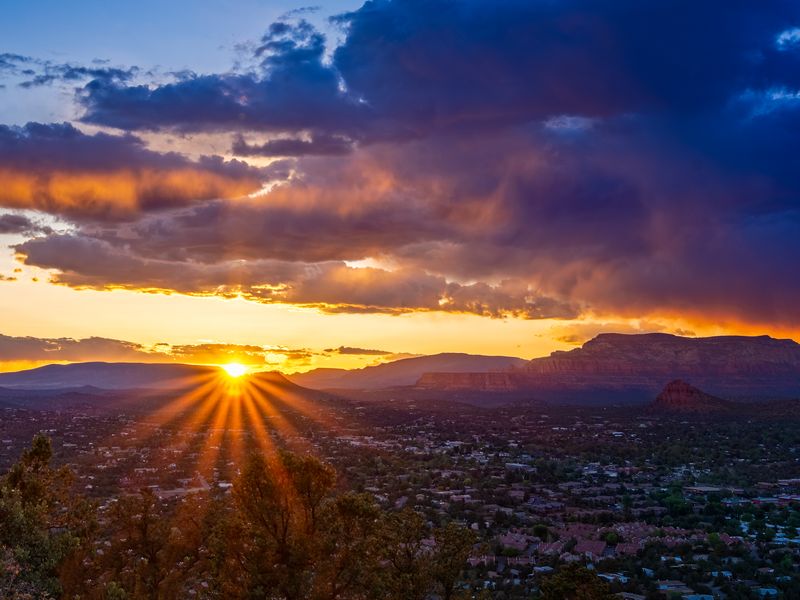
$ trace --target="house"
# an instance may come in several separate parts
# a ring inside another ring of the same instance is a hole
[[[675,580],[661,580],[656,582],[658,591],[682,594],[692,594],[693,590],[687,586],[684,582]]]
[[[602,558],[606,550],[606,542],[597,540],[581,540],[576,545],[573,551],[576,554],[584,555],[594,560],[597,559]]]
[[[533,537],[523,533],[514,531],[510,531],[498,537],[498,543],[505,548],[510,548],[521,552],[527,549],[531,542],[535,540]]]

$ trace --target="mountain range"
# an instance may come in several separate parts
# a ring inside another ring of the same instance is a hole
[[[59,411],[76,409],[94,411],[151,411],[174,402],[180,398],[192,397],[195,390],[205,390],[197,399],[215,393],[214,389],[225,389],[228,380],[219,368],[177,364],[119,363],[93,362],[64,365],[51,365],[27,371],[0,374],[0,408],[9,407]],[[305,402],[318,402],[332,398],[327,394],[295,385],[278,372],[268,371],[251,374],[247,379],[248,388],[260,397],[268,397],[273,404],[301,399]]]
[[[402,386],[413,386],[426,372],[443,371],[454,373],[483,372],[497,372],[525,366],[526,360],[508,356],[493,356],[473,355],[462,353],[441,353],[433,355],[409,358],[353,370],[322,368],[303,373],[294,374],[287,376],[291,381],[299,385],[316,389],[379,389]]]
[[[503,396],[515,401],[541,401],[564,404],[650,403],[668,383],[675,380],[688,381],[703,393],[722,401],[753,401],[800,398],[800,345],[793,341],[768,337],[724,336],[701,338],[690,338],[665,334],[601,334],[578,348],[527,361],[509,356],[486,356],[452,353],[410,358],[354,370],[320,369],[285,377],[277,373],[261,373],[249,377],[268,377],[286,386],[345,392],[377,393],[380,389],[424,399],[446,398],[453,400],[478,397]],[[0,401],[23,390],[36,391],[58,390],[91,395],[99,389],[109,391],[140,390],[167,391],[191,387],[221,372],[218,367],[174,364],[118,363],[95,362],[48,366],[12,373],[0,373]],[[700,399],[698,395],[673,386],[675,392]]]
[[[220,371],[218,367],[178,364],[85,362],[87,363],[53,364],[19,372],[0,373],[0,387],[12,389],[21,389],[36,390],[82,388],[86,386],[108,390],[139,389],[170,389],[183,388]]]
[[[536,399],[561,402],[646,402],[653,399],[667,382],[677,379],[690,381],[707,392],[724,399],[755,400],[800,397],[800,344],[788,339],[777,339],[766,336],[722,336],[702,338],[691,338],[659,333],[634,335],[616,334],[601,334],[574,350],[553,352],[550,356],[534,359],[519,367],[496,373],[430,372],[423,375],[415,386],[431,391],[448,391],[525,392]]]

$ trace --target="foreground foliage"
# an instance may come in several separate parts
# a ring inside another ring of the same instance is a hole
[[[282,451],[268,457],[258,454],[250,456],[229,496],[194,495],[175,503],[164,502],[151,490],[120,497],[103,511],[70,493],[73,478],[68,470],[50,467],[52,452],[48,438],[37,435],[32,446],[0,482],[0,598],[64,598],[78,600],[158,600],[184,597],[245,599],[326,600],[379,598],[421,600],[433,595],[448,600],[457,596],[465,563],[475,541],[470,531],[454,523],[436,529],[411,510],[386,514],[370,495],[337,491],[335,470],[313,457]]]

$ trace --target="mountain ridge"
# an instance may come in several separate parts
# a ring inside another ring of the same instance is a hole
[[[146,388],[159,389],[170,389],[184,387],[201,378],[211,375],[219,371],[219,367],[170,363],[103,362],[99,361],[45,365],[37,368],[0,374],[0,387],[11,389],[65,389],[91,387],[106,390],[116,390]]]
[[[725,399],[755,400],[764,399],[782,399],[800,396],[800,345],[792,340],[772,338],[768,336],[716,336],[705,338],[692,338],[659,333],[649,334],[600,334],[579,348],[567,351],[556,351],[545,357],[532,359],[522,366],[503,373],[463,373],[427,372],[417,381],[416,388],[432,391],[482,391],[527,392],[535,399],[576,402],[647,402],[657,395],[666,383],[678,379],[689,380],[710,393]]]
[[[521,366],[526,363],[525,359],[507,356],[477,355],[462,353],[438,353],[438,354],[407,358],[357,369],[317,369],[304,373],[288,375],[288,379],[296,384],[314,389],[375,389],[414,385],[424,372],[434,369],[458,369],[450,372],[482,372],[503,371],[515,366]]]

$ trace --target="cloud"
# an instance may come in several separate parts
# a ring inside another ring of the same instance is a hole
[[[76,83],[88,80],[112,82],[127,82],[134,78],[138,72],[138,68],[91,67],[69,64],[57,64],[46,62],[41,66],[42,71],[19,83],[20,87],[29,88],[53,84],[54,82]]]
[[[372,349],[368,349],[352,347],[341,346],[337,348],[326,349],[325,352],[329,353],[353,355],[378,356],[393,354],[388,351]]]
[[[150,357],[143,346],[134,343],[98,337],[93,337],[82,339],[56,338],[15,337],[0,334],[0,361],[47,361],[51,362],[68,361],[124,361],[141,360]]]
[[[21,234],[25,235],[44,234],[52,233],[52,229],[35,222],[25,215],[10,213],[0,214],[0,234]]]
[[[350,153],[353,149],[354,141],[341,136],[321,134],[309,139],[297,138],[275,138],[261,144],[249,144],[240,136],[236,138],[231,151],[237,156],[293,157],[315,155],[341,155]]]
[[[569,318],[584,314],[650,318],[659,314],[799,327],[800,290],[794,257],[800,255],[800,155],[796,133],[800,124],[800,56],[793,44],[800,6],[789,0],[756,4],[657,0],[644,7],[634,0],[529,2],[387,0],[372,2],[335,19],[343,39],[328,53],[324,37],[304,21],[276,21],[251,51],[251,67],[220,73],[175,75],[169,83],[135,84],[99,77],[80,90],[85,122],[137,131],[225,133],[234,140],[233,151],[243,156],[281,156],[285,179],[260,196],[232,201],[269,177],[239,163],[199,161],[148,151],[137,137],[12,131],[11,139],[34,137],[23,172],[115,175],[120,163],[134,164],[136,174],[162,168],[152,192],[141,193],[139,184],[101,185],[108,194],[52,190],[52,174],[37,201],[5,200],[8,206],[33,206],[78,220],[71,234],[42,235],[16,247],[28,264],[54,269],[57,282],[78,287],[147,289],[194,294],[240,295],[258,302],[291,302],[334,312],[455,311],[496,317]],[[27,155],[14,150],[0,156],[3,166]],[[66,152],[48,138],[75,137]],[[88,223],[87,217],[125,219],[125,223]],[[175,178],[170,174],[196,169],[204,174]]]
[[[107,361],[114,362],[172,362],[196,364],[223,364],[233,361],[261,367],[269,365],[268,355],[279,353],[296,362],[300,363],[321,353],[308,350],[295,350],[253,345],[214,343],[172,345],[164,343],[151,346],[120,340],[98,337],[92,337],[80,339],[62,338],[17,337],[0,334],[0,362],[27,363],[74,362]]]
[[[0,77],[14,77],[22,80],[17,83],[21,88],[30,88],[48,85],[58,82],[69,83],[76,83],[92,80],[123,83],[131,81],[140,71],[138,67],[131,67],[127,68],[106,66],[103,61],[95,61],[89,66],[70,63],[61,63],[13,53],[1,53],[0,58]]]
[[[620,130],[605,128],[579,148],[546,132],[486,134],[478,140],[449,137],[362,149],[347,157],[303,159],[300,176],[263,197],[245,201],[199,203],[181,210],[167,210],[118,227],[84,228],[72,235],[43,237],[18,246],[27,264],[59,270],[55,280],[74,287],[152,289],[192,294],[240,295],[253,301],[297,303],[329,312],[397,314],[415,310],[463,312],[495,317],[574,318],[585,310],[634,318],[659,312],[789,325],[800,290],[792,284],[791,248],[797,245],[793,212],[761,204],[771,190],[762,177],[743,170],[731,175],[718,164],[708,163],[702,179],[696,179],[697,158],[671,155],[672,147],[642,139],[631,147],[624,143],[642,135],[623,124]],[[372,257],[386,268],[353,268],[343,263]],[[782,280],[780,293],[765,295],[759,292],[773,287]]]
[[[779,50],[786,51],[795,49],[800,47],[800,28],[794,27],[780,32],[776,38],[776,45]]]
[[[29,123],[23,127],[0,126],[0,206],[40,210],[73,218],[113,219],[131,219],[142,212],[189,204],[200,200],[237,197],[260,190],[265,174],[238,161],[225,161],[215,156],[205,156],[194,162],[177,153],[159,153],[147,149],[141,140],[131,135],[85,134],[69,124],[49,124]]]
[[[142,258],[134,254],[130,245],[124,242],[114,246],[107,241],[73,234],[62,234],[31,239],[14,247],[26,264],[59,271],[51,277],[54,282],[81,288],[108,289],[121,288],[155,291],[169,291],[197,295],[240,296],[263,303],[289,303],[315,307],[327,312],[371,312],[397,314],[419,310],[461,312],[497,317],[516,316],[527,318],[563,318],[577,315],[577,308],[539,294],[522,283],[506,281],[496,285],[449,283],[445,278],[411,270],[390,271],[376,268],[352,268],[341,262],[305,263],[267,259],[261,260],[219,262],[210,265],[187,261]]]
[[[361,361],[370,358],[374,364],[414,356],[406,354],[346,348],[327,350],[318,350],[307,348],[294,348],[273,345],[235,344],[219,342],[205,342],[194,344],[178,344],[160,343],[150,346],[128,341],[98,337],[76,338],[55,338],[17,337],[0,334],[0,370],[31,368],[42,364],[98,361],[115,362],[173,363],[222,365],[232,362],[248,365],[256,369],[277,369],[292,371],[328,364],[340,367],[344,365],[362,365]],[[343,356],[350,360],[341,361]]]
[[[170,84],[151,86],[145,85],[127,86],[117,81],[98,79],[89,82],[82,91],[81,101],[86,110],[83,121],[130,130],[153,130],[171,128],[183,131],[221,131],[240,130],[277,131],[298,130],[323,131],[330,134],[352,132],[351,124],[356,123],[367,109],[340,88],[340,79],[334,69],[324,63],[325,38],[302,20],[295,24],[280,22],[273,23],[256,48],[253,58],[259,64],[256,72],[201,75],[186,73]]]
[[[254,72],[195,76],[158,86],[130,86],[104,78],[87,84],[82,97],[86,121],[130,129],[173,128],[183,130],[246,129],[264,131],[310,130],[375,139],[417,137],[439,130],[518,124],[565,114],[594,118],[641,112],[697,112],[720,106],[741,88],[767,81],[787,83],[788,70],[779,67],[789,59],[772,41],[792,38],[786,25],[797,21],[798,7],[789,0],[780,0],[763,6],[724,3],[656,0],[644,10],[634,0],[549,2],[464,0],[435,4],[418,0],[366,2],[361,8],[334,19],[346,36],[329,63],[324,60],[325,39],[306,22],[280,21],[272,24],[252,57],[260,62]]]
[[[555,326],[550,329],[550,333],[556,340],[575,345],[580,345],[602,333],[616,333],[637,334],[667,332],[683,336],[695,336],[694,332],[682,329],[674,329],[660,323],[648,321],[634,322],[578,322]]]

